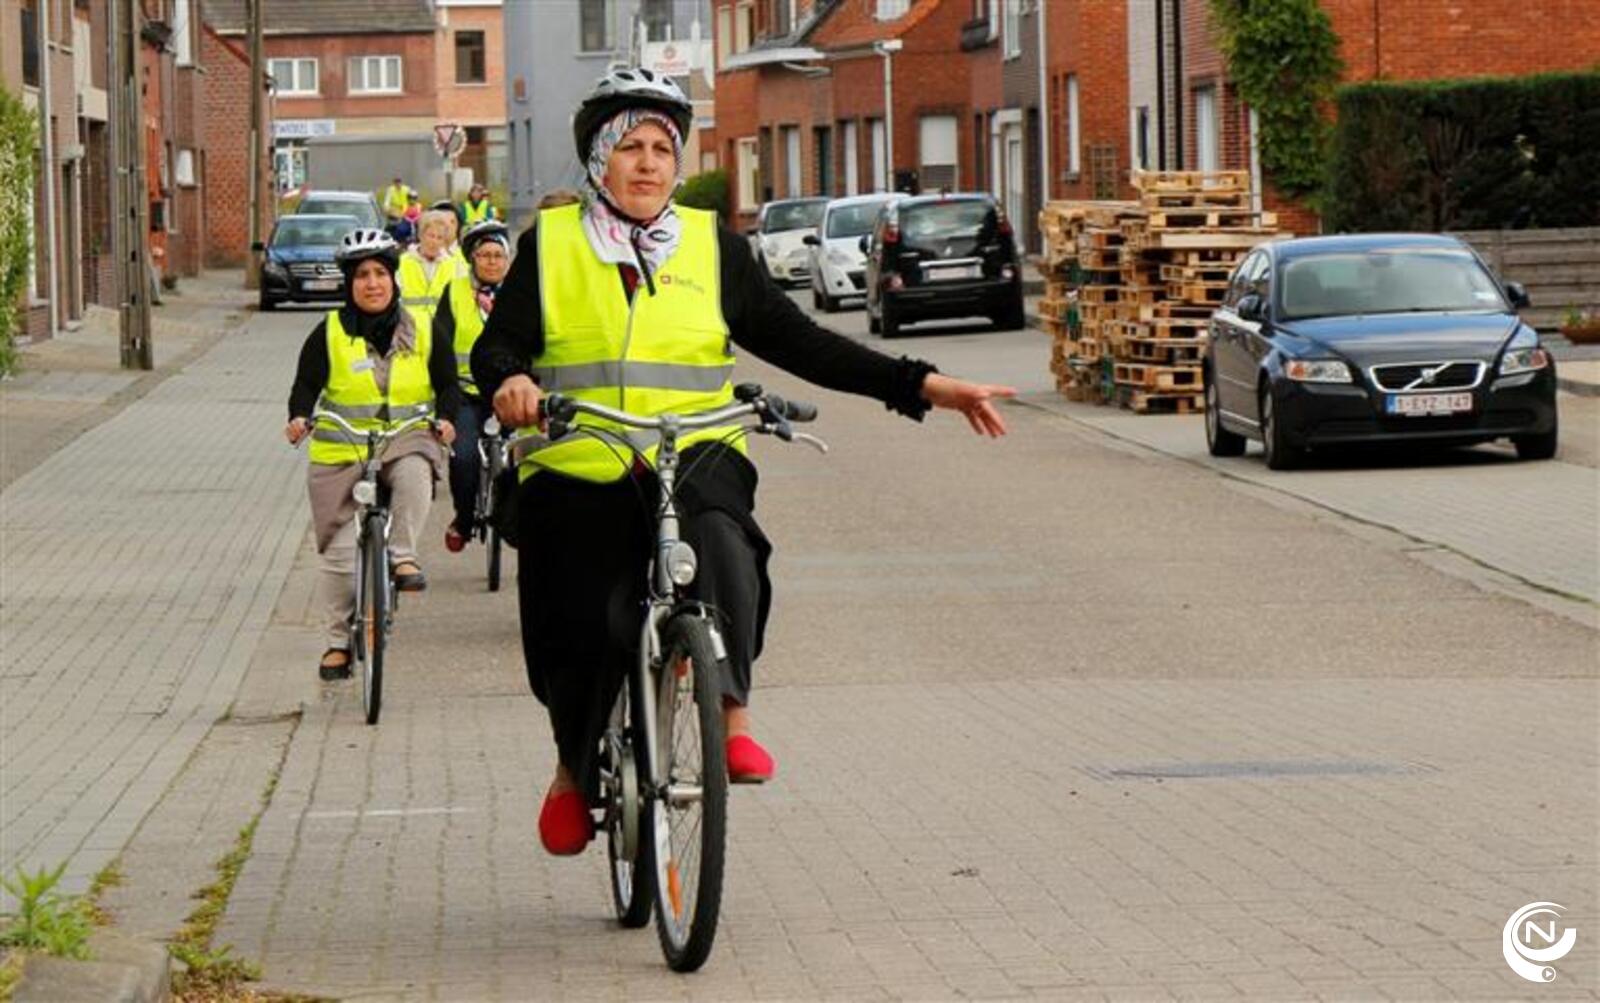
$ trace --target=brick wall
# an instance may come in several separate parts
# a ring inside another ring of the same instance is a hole
[[[436,37],[434,32],[406,34],[333,36],[268,36],[263,40],[267,58],[315,58],[318,62],[319,97],[300,98],[281,97],[276,100],[278,119],[308,119],[421,116],[434,118],[437,107]],[[351,95],[348,91],[348,58],[366,55],[401,56],[401,95]]]
[[[246,54],[220,38],[206,25],[200,44],[201,60],[207,71],[203,79],[204,102],[208,115],[208,131],[216,139],[204,157],[203,224],[205,230],[204,263],[207,268],[243,267],[249,257],[248,222],[249,189],[248,182],[249,72]],[[263,237],[270,219],[270,175],[264,155],[261,167]],[[270,119],[265,128],[270,133]]]
[[[1591,69],[1600,57],[1600,14],[1593,0],[1321,0],[1339,37],[1348,80],[1361,81],[1380,77],[1397,80],[1524,74],[1555,70]]]
[[[1132,198],[1132,190],[1128,180],[1132,156],[1130,145],[1128,15],[1128,0],[1059,0],[1050,7],[1047,31],[1048,74],[1051,81],[1051,126],[1052,198],[1090,199],[1099,197]],[[1068,76],[1076,76],[1078,91],[1078,172],[1071,173]],[[1108,182],[1115,186],[1108,194],[1103,188]]]
[[[469,125],[503,125],[506,121],[505,98],[505,52],[502,27],[502,10],[498,8],[442,7],[440,12],[447,20],[447,27],[438,33],[438,45],[435,58],[438,78],[438,114],[441,121],[451,121]],[[484,33],[486,81],[478,84],[457,84],[456,34],[462,31],[480,31]]]

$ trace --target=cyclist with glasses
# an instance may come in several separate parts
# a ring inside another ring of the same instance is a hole
[[[623,69],[606,74],[576,112],[573,137],[589,183],[582,203],[544,209],[526,234],[471,360],[476,385],[490,397],[500,422],[534,432],[543,393],[556,392],[639,414],[696,413],[733,402],[734,345],[819,386],[878,398],[891,409],[919,421],[930,406],[959,410],[979,434],[999,436],[1006,428],[992,400],[1015,391],[954,380],[921,360],[888,357],[814,324],[758,267],[745,240],[718,226],[713,213],[673,205],[692,109],[676,83],[644,69]],[[622,678],[632,662],[653,537],[654,452],[636,455],[586,434],[533,442],[518,469],[519,604],[525,660],[531,687],[550,713],[560,761],[538,821],[542,843],[553,854],[578,854],[594,835],[589,806],[597,791],[599,739]],[[693,595],[716,611],[727,644],[724,696],[727,770],[733,782],[762,782],[775,774],[774,760],[753,736],[747,704],[771,599],[767,565],[771,546],[753,517],[757,474],[742,439],[709,428],[682,436],[678,501],[684,539],[700,557]]]
[[[461,248],[469,263],[470,271],[453,279],[434,312],[433,331],[435,342],[453,346],[462,398],[455,423],[457,435],[450,460],[450,484],[455,516],[445,535],[446,548],[452,553],[461,552],[472,535],[480,465],[478,442],[483,421],[491,413],[473,381],[469,362],[471,350],[481,334],[511,262],[508,227],[495,219],[470,225],[461,239]]]
[[[402,304],[396,276],[400,258],[399,245],[383,230],[362,228],[345,235],[335,258],[345,276],[346,304],[327,313],[304,342],[288,403],[287,441],[295,445],[310,435],[308,486],[317,549],[322,558],[319,582],[328,646],[319,663],[319,675],[329,682],[351,675],[348,626],[353,607],[357,503],[351,494],[366,458],[366,443],[329,424],[310,425],[310,417],[317,408],[337,413],[358,429],[391,429],[423,413],[437,419],[437,433],[420,427],[395,439],[384,454],[381,480],[391,493],[394,583],[402,591],[425,590],[427,581],[417,558],[416,542],[431,505],[435,481],[445,476],[445,461],[439,442],[450,443],[459,400],[454,349],[448,341],[441,343]]]

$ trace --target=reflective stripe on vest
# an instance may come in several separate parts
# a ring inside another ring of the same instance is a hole
[[[450,283],[463,270],[460,261],[452,254],[447,254],[438,260],[430,280],[420,254],[408,250],[401,258],[397,279],[403,306],[412,312],[419,325],[430,327],[439,301],[448,290]]]
[[[470,357],[473,346],[482,332],[485,325],[478,306],[472,280],[469,276],[458,276],[449,287],[451,314],[454,324],[454,348],[459,382],[464,392],[477,395],[478,389],[472,378],[470,366]]]
[[[579,205],[566,205],[541,211],[537,227],[544,351],[530,363],[543,388],[642,415],[693,414],[733,402],[731,377],[734,363],[720,301],[720,275],[715,214],[678,207],[683,223],[681,242],[663,269],[654,275],[655,296],[641,282],[630,305],[615,265],[600,262],[583,233]],[[570,434],[555,444],[539,439],[518,466],[521,479],[543,468],[593,482],[615,481],[628,471],[632,458],[616,439],[634,446],[653,466],[657,449],[655,433],[628,429],[581,414],[576,425],[606,430],[617,438],[600,441],[591,435]],[[730,444],[744,453],[743,436],[732,426],[694,431],[679,438],[679,448],[731,436]]]
[[[361,431],[391,429],[412,418],[434,412],[434,394],[427,367],[432,330],[418,327],[412,351],[391,356],[387,396],[379,389],[374,373],[376,361],[370,356],[368,344],[363,339],[346,334],[336,310],[326,316],[326,340],[329,362],[329,378],[316,407],[334,412]],[[368,453],[365,436],[356,437],[331,423],[317,423],[308,452],[312,463],[338,465],[365,461]]]

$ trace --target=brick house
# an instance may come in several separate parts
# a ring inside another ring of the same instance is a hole
[[[1129,167],[1148,166],[1148,142],[1142,164],[1138,159],[1141,150],[1130,147],[1130,135],[1136,124],[1137,114],[1130,116],[1129,31],[1132,13],[1149,12],[1149,0],[1052,0],[1046,26],[1051,175],[1049,198],[1090,199],[1132,198]]]
[[[209,268],[242,268],[249,259],[249,171],[250,71],[248,54],[239,41],[224,39],[208,21],[202,27],[201,58],[207,72],[203,84],[208,131],[217,139],[207,149],[204,220],[206,225],[205,266]],[[260,218],[263,237],[269,232],[272,213],[272,183],[267,139],[272,133],[271,102],[263,101],[262,137],[257,150]]]

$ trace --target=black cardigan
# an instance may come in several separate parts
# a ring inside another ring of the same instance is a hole
[[[313,328],[302,347],[288,403],[289,418],[309,417],[329,379],[330,367],[326,338],[326,317]],[[457,374],[453,340],[434,337],[431,345],[428,369],[436,400],[436,416],[442,420],[454,422],[458,413],[462,397]],[[347,331],[355,330],[354,319],[347,314],[348,306],[341,309],[341,319]],[[382,353],[388,351],[388,344],[374,346]]]
[[[920,393],[924,377],[937,369],[927,362],[904,357],[892,358],[816,324],[778,287],[754,259],[747,240],[719,226],[719,252],[722,313],[735,344],[754,355],[820,387],[877,398],[890,409],[920,421],[929,406]],[[532,361],[544,351],[536,231],[531,227],[521,235],[513,265],[499,291],[489,319],[471,354],[471,370],[481,393],[488,399],[511,374],[530,374]],[[637,295],[651,295],[641,282]]]

